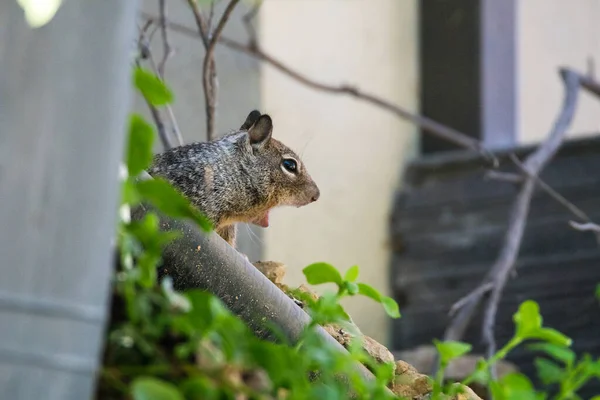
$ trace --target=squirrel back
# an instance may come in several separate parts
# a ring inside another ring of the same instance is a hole
[[[255,110],[250,113],[240,129],[211,142],[200,142],[176,147],[156,155],[148,172],[154,176],[159,176],[167,180],[186,196],[214,224],[218,234],[235,247],[236,222],[252,223],[264,227],[269,226],[269,211],[275,207],[283,205],[301,207],[317,200],[320,194],[319,189],[312,179],[298,155],[286,146],[272,137],[273,122],[270,117]]]

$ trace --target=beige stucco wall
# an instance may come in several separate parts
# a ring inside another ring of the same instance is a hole
[[[557,74],[557,68],[561,66],[573,67],[582,72],[587,72],[590,60],[596,67],[596,76],[600,76],[600,4],[597,0],[578,0],[574,2],[559,0],[527,0],[517,1],[518,29],[518,69],[519,81],[518,90],[519,112],[519,134],[521,143],[529,143],[540,140],[546,136],[562,103],[563,91],[562,82]],[[583,94],[569,135],[594,132],[600,129],[600,103],[587,94]]]
[[[318,202],[301,209],[283,208],[272,212],[271,225],[264,233],[265,259],[280,260],[289,265],[286,281],[294,285],[305,281],[300,269],[316,261],[328,261],[344,271],[355,263],[361,267],[361,279],[388,294],[388,249],[386,244],[390,207],[403,162],[415,151],[416,129],[387,112],[365,103],[343,96],[321,93],[303,86],[263,63],[261,67],[262,110],[272,115],[274,122],[274,135],[300,152],[310,172],[322,191]],[[418,103],[417,50],[417,1],[379,0],[265,0],[260,16],[260,41],[265,50],[300,72],[321,82],[352,84],[415,111]],[[347,303],[349,311],[361,329],[378,340],[387,341],[389,321],[379,305],[367,299],[352,300]]]

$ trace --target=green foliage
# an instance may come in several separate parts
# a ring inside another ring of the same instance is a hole
[[[184,400],[184,398],[180,391],[175,386],[171,384],[152,377],[140,377],[135,379],[131,385],[133,400]]]
[[[131,398],[138,400],[234,398],[236,394],[242,393],[254,399],[296,399],[333,398],[346,399],[351,391],[360,399],[392,398],[385,388],[393,377],[393,365],[378,365],[357,343],[346,354],[326,343],[313,327],[318,323],[344,323],[350,319],[338,302],[342,297],[359,294],[358,267],[353,267],[344,277],[333,267],[327,264],[315,264],[307,269],[310,283],[316,284],[332,282],[339,285],[338,293],[325,295],[308,305],[308,312],[315,318],[295,345],[268,342],[257,338],[244,322],[230,312],[217,297],[199,290],[191,290],[181,293],[173,289],[171,280],[167,277],[158,284],[157,271],[164,247],[179,234],[161,228],[159,216],[149,212],[140,220],[131,220],[126,212],[122,212],[118,240],[122,267],[116,274],[113,301],[113,314],[104,356],[101,392],[108,398]],[[206,220],[187,200],[166,181],[160,179],[140,180],[127,176],[123,180],[122,210],[126,211],[140,203],[152,203],[162,214],[193,220],[202,228],[208,228]],[[153,129],[139,116],[135,115],[130,118],[128,148],[126,154],[128,171],[136,176],[150,165]],[[356,362],[363,362],[375,372],[376,380],[366,382],[356,367]],[[387,300],[371,287],[369,292],[383,304]]]
[[[140,195],[151,203],[165,214],[174,218],[187,218],[197,223],[203,230],[208,231],[212,230],[212,225],[208,219],[204,216],[194,207],[190,203],[183,195],[165,180],[160,178],[143,181],[137,183],[137,190]]]
[[[434,340],[434,344],[436,348],[440,355],[440,364],[446,366],[454,359],[458,358],[471,351],[472,346],[470,344],[461,342],[453,341],[449,341],[441,342],[437,340]]]
[[[536,392],[532,383],[525,375],[518,373],[510,373],[499,380],[491,382],[490,388],[495,400],[541,400],[545,399],[545,394]]]
[[[379,291],[364,283],[356,283],[359,275],[359,267],[355,265],[350,268],[343,277],[335,267],[327,263],[320,262],[309,265],[302,270],[309,284],[315,285],[327,283],[333,283],[337,285],[338,289],[336,300],[338,301],[343,297],[347,295],[353,296],[359,294],[370,298],[382,304],[385,311],[391,318],[400,318],[400,314],[398,304],[390,297],[382,295]]]
[[[136,176],[139,174],[151,163],[153,154],[152,152],[152,148],[155,136],[153,128],[138,114],[132,114],[130,118],[129,127],[129,138],[127,150],[127,165],[129,174]]]
[[[540,380],[546,385],[552,387],[558,386],[558,393],[554,398],[559,400],[574,399],[578,399],[577,392],[581,387],[591,379],[600,379],[600,359],[594,360],[591,356],[586,354],[578,360],[576,360],[576,355],[571,349],[545,343],[528,346],[530,350],[537,351],[551,358],[535,358],[535,364]]]
[[[558,386],[558,394],[551,398],[557,400],[578,399],[576,392],[587,382],[593,378],[600,378],[600,360],[593,360],[588,354],[575,364],[576,354],[569,348],[573,341],[563,334],[553,329],[543,326],[543,320],[537,303],[531,300],[527,300],[521,304],[518,310],[512,317],[515,324],[515,332],[512,338],[488,360],[480,360],[474,372],[461,383],[467,385],[475,381],[489,385],[495,400],[540,400],[549,398],[547,393],[537,391],[530,380],[525,375],[518,373],[511,373],[496,381],[490,379],[489,369],[494,363],[504,358],[515,348],[526,341],[537,341],[527,347],[531,350],[541,352],[553,359],[541,358],[535,358],[535,364],[539,378],[545,385]],[[443,372],[450,360],[465,354],[470,350],[470,346],[464,343],[448,342],[441,343],[436,341],[436,346],[440,355],[440,370],[436,378],[432,399],[439,399],[442,391]],[[446,393],[451,390],[447,386]]]
[[[134,70],[134,83],[136,87],[147,101],[154,106],[160,106],[168,104],[173,101],[173,95],[171,91],[160,78],[153,73],[141,67],[136,67]]]
[[[334,283],[340,287],[344,282],[342,277],[338,270],[330,264],[321,262],[312,264],[304,268],[303,272],[306,278],[308,283],[312,285],[316,285],[326,283]]]
[[[333,265],[319,262],[309,265],[302,271],[311,285],[334,284],[338,291],[324,294],[316,300],[306,293],[297,291],[293,294],[303,301],[312,320],[295,344],[267,342],[256,337],[246,324],[228,310],[218,298],[201,290],[175,291],[168,277],[157,283],[157,271],[164,247],[179,234],[162,229],[158,215],[148,212],[141,220],[131,221],[129,209],[141,203],[151,203],[162,213],[172,217],[189,219],[205,230],[213,229],[207,219],[180,193],[164,180],[136,180],[137,176],[151,164],[154,130],[141,116],[133,114],[129,121],[129,137],[126,159],[129,176],[123,177],[121,215],[118,239],[121,267],[115,276],[112,319],[104,356],[104,365],[100,387],[101,398],[131,398],[136,400],[232,399],[241,393],[251,399],[347,399],[352,392],[359,399],[395,399],[386,388],[394,378],[394,364],[378,363],[365,352],[358,336],[351,341],[346,354],[326,344],[315,329],[315,325],[338,324],[353,332],[353,325],[339,301],[348,296],[365,296],[379,303],[391,318],[400,318],[397,302],[359,280],[359,266],[351,266],[343,276]],[[488,384],[495,400],[538,400],[550,398],[548,393],[538,391],[527,377],[518,373],[508,374],[497,381],[490,378],[489,368],[524,342],[533,340],[528,349],[543,354],[534,361],[540,380],[557,391],[554,400],[579,399],[576,392],[591,379],[600,377],[600,362],[587,355],[578,360],[571,348],[571,339],[551,328],[544,327],[538,304],[530,300],[523,302],[513,317],[515,328],[513,337],[490,359],[479,361],[475,371],[461,383],[478,382]],[[444,385],[444,372],[451,361],[471,352],[471,344],[459,342],[442,342],[435,340],[435,345],[440,355],[440,368],[433,381],[432,399],[437,400],[458,393],[462,386],[455,384]],[[152,104],[159,105],[172,101],[171,93],[158,78],[140,69],[135,69],[135,85]],[[375,376],[375,381],[365,381],[355,366],[359,362],[367,366]]]

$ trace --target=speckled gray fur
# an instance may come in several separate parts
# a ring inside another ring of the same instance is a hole
[[[296,153],[272,137],[272,121],[268,115],[262,115],[256,110],[248,115],[241,130],[230,133],[212,142],[194,143],[174,148],[156,155],[148,172],[154,176],[159,176],[168,180],[187,197],[211,220],[220,235],[232,245],[235,245],[235,223],[240,222],[252,223],[276,206],[287,205],[300,207],[317,200],[319,196],[319,190]],[[291,173],[282,166],[283,159],[294,159],[297,164],[297,173]]]

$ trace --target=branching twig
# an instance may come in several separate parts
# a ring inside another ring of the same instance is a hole
[[[536,182],[537,186],[553,199],[563,206],[576,217],[587,223],[593,223],[588,215],[580,208],[571,202],[545,182],[538,176],[530,175],[525,167],[513,153],[509,157],[522,172],[522,174],[506,172],[502,172],[494,170],[488,171],[485,176],[486,178],[515,184],[521,184],[524,182],[525,176],[531,176]]]
[[[203,86],[205,99],[207,134],[207,140],[209,141],[213,139],[215,135],[215,125],[218,85],[214,56],[214,52],[216,45],[231,14],[240,0],[230,0],[213,33],[209,31],[209,27],[198,6],[195,0],[187,0],[190,6],[194,15],[197,26],[197,32],[194,34],[200,36],[204,44],[206,51],[203,66]]]
[[[324,84],[307,77],[285,65],[285,64],[261,50],[259,46],[246,45],[221,35],[219,43],[233,49],[250,55],[270,65],[291,78],[305,85],[314,89],[334,94],[345,94],[387,110],[408,121],[420,127],[430,134],[449,141],[463,148],[473,150],[482,155],[495,166],[497,165],[496,157],[483,147],[480,142],[457,130],[446,126],[426,117],[416,115],[388,101],[347,85],[338,85]],[[168,26],[172,29],[191,36],[198,37],[200,27],[198,31],[174,22],[168,22]],[[156,17],[142,11],[143,17],[156,23]],[[197,25],[202,26],[206,22],[201,18],[196,17]],[[195,4],[194,0],[189,1]]]
[[[161,34],[163,46],[163,56],[157,67],[157,71],[159,76],[164,80],[164,71],[166,63],[171,56],[173,51],[170,45],[168,37],[167,22],[166,24],[167,16],[167,11],[166,0],[159,0],[159,8],[160,24]]]
[[[212,24],[214,16],[214,11],[216,3],[217,0],[211,0],[210,5],[208,21],[207,26],[207,32],[211,32],[212,30]]]
[[[204,18],[196,1],[194,0],[188,0],[188,3],[193,13],[194,17],[197,27],[197,32],[190,28],[184,27],[187,34],[195,37],[199,36],[202,41],[204,45],[205,49],[207,49],[209,44],[209,28]],[[148,20],[152,20],[156,23],[156,17],[152,17],[147,14],[143,12],[142,13]],[[176,26],[183,26],[172,22],[167,21],[168,26],[172,29]]]
[[[570,221],[570,225],[576,230],[586,232],[584,231],[589,231],[597,233],[600,233],[600,225],[593,223],[578,223],[574,221]]]
[[[572,71],[562,69],[561,73],[565,86],[565,97],[562,109],[547,139],[528,157],[523,165],[526,172],[520,191],[516,198],[511,211],[507,230],[504,239],[502,249],[496,261],[484,279],[481,285],[463,300],[459,301],[462,305],[446,332],[446,336],[453,331],[454,321],[459,321],[461,325],[465,324],[464,318],[466,314],[472,315],[474,310],[489,290],[492,291],[484,314],[483,337],[487,347],[487,353],[490,357],[496,350],[494,335],[494,328],[497,310],[500,298],[510,274],[514,267],[521,244],[531,200],[536,184],[536,177],[558,150],[563,139],[566,131],[572,120],[575,112],[580,79],[580,75]]]
[[[513,204],[507,229],[500,254],[481,284],[467,296],[453,306],[454,318],[445,333],[445,340],[460,340],[482,299],[491,291],[484,318],[483,336],[488,348],[488,354],[495,352],[494,327],[499,300],[507,281],[513,271],[520,248],[532,196],[537,185],[587,224],[582,225],[572,222],[572,226],[582,230],[600,231],[600,226],[591,223],[585,213],[554,190],[539,178],[539,173],[558,150],[575,112],[578,89],[581,87],[600,97],[600,85],[589,77],[584,77],[572,71],[561,70],[566,92],[562,110],[549,136],[522,165],[518,159],[513,160],[520,169],[521,175],[492,172],[493,177],[520,184],[521,188]],[[345,94],[387,110],[420,127],[427,132],[464,148],[476,151],[497,165],[496,157],[483,148],[480,142],[465,134],[428,118],[413,114],[392,103],[348,85],[332,85],[319,82],[294,70],[262,50],[249,30],[250,44],[247,45],[225,37],[206,39],[206,24],[199,13],[195,13],[198,27],[198,32],[183,25],[169,22],[169,27],[184,34],[201,37],[207,47],[212,39],[234,50],[248,54],[270,65],[294,80],[313,89],[334,94]],[[143,13],[148,20],[155,22],[156,17]],[[252,11],[244,17],[244,22],[248,23]]]
[[[203,65],[203,83],[206,107],[207,129],[207,140],[209,141],[213,139],[215,135],[215,124],[218,89],[218,84],[216,72],[216,67],[214,57],[214,52],[216,45],[229,18],[235,7],[239,2],[239,0],[231,0],[227,6],[214,32],[210,36],[210,40],[207,48]]]
[[[166,107],[177,143],[173,143],[171,136],[167,133],[167,129],[161,116],[160,111],[145,98],[144,98],[156,127],[160,139],[164,149],[169,149],[177,145],[183,145],[183,140],[177,122],[172,110],[171,106],[167,104]],[[146,37],[147,30],[150,25],[147,23],[140,29],[140,33],[138,39],[138,46],[140,50],[141,58],[149,60],[154,70],[158,73],[158,68],[153,58],[149,43]],[[136,63],[139,67],[141,64],[139,58]]]
[[[259,11],[261,6],[262,6],[263,0],[256,0],[253,6],[250,11],[243,16],[243,21],[248,35],[249,43],[250,47],[257,47],[258,41],[256,32],[252,24],[252,20],[255,18]]]

